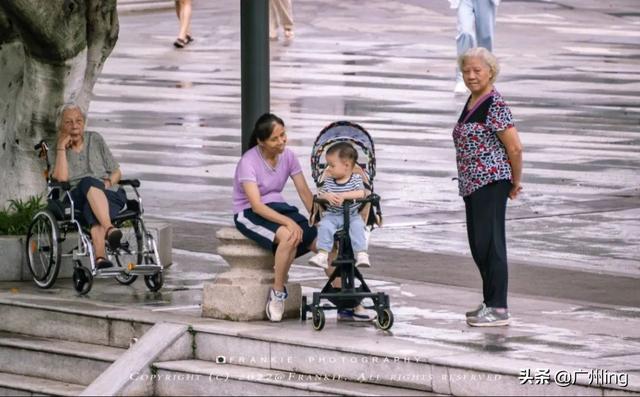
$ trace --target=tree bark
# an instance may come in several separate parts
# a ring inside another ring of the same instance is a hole
[[[0,187],[0,209],[8,199],[24,198],[44,191],[46,184],[43,176],[44,164],[36,155],[33,146],[43,139],[53,143],[56,137],[55,118],[56,109],[65,102],[74,100],[86,113],[89,107],[92,90],[106,60],[116,43],[119,29],[116,5],[116,0],[12,0],[0,2]]]

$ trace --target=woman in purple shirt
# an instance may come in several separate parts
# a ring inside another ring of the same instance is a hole
[[[467,323],[472,326],[507,326],[510,318],[507,306],[508,275],[505,230],[505,218],[507,198],[515,199],[521,191],[522,161],[522,146],[509,109],[502,97],[493,86],[499,70],[496,58],[485,48],[479,47],[468,50],[458,60],[464,81],[471,94],[453,131],[453,138],[456,151],[459,191],[465,202],[467,232],[472,256],[480,272],[483,284],[483,302],[477,309],[466,313]]]
[[[264,114],[257,121],[252,134],[248,150],[244,153],[237,166],[234,177],[233,200],[234,221],[236,226],[241,233],[265,248],[273,251],[275,256],[275,279],[267,301],[266,312],[270,321],[281,321],[284,310],[284,301],[287,297],[287,292],[284,284],[290,267],[295,258],[311,250],[315,252],[316,228],[309,226],[307,218],[300,213],[297,208],[286,203],[282,194],[286,181],[291,177],[300,198],[310,213],[313,202],[313,195],[306,182],[299,162],[293,152],[286,148],[287,137],[283,120],[272,114]]]

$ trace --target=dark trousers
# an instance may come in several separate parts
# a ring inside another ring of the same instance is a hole
[[[510,181],[504,180],[489,184],[477,190],[464,198],[466,212],[467,232],[472,256],[480,272],[482,278],[484,303],[489,307],[507,308],[508,270],[505,231],[505,223],[506,205],[511,185]]]
[[[82,212],[83,224],[90,227],[98,223],[87,199],[87,194],[91,186],[104,191],[106,197],[109,205],[109,213],[111,219],[117,215],[122,209],[126,203],[126,194],[122,188],[115,192],[105,189],[104,181],[91,177],[86,177],[81,179],[77,186],[70,191],[74,204],[76,210]]]

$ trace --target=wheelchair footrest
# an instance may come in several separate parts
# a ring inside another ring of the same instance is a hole
[[[132,269],[128,271],[129,274],[134,275],[152,275],[157,273],[161,271],[162,270],[160,266],[158,265],[137,265]]]
[[[124,273],[126,271],[122,268],[118,267],[111,267],[109,268],[99,269],[97,272],[95,277],[113,277]]]

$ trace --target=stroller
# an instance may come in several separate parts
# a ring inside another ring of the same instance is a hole
[[[362,174],[368,197],[356,200],[345,200],[343,204],[344,227],[334,235],[334,240],[337,245],[337,255],[331,264],[334,268],[333,273],[321,291],[313,293],[312,302],[308,305],[306,296],[302,296],[301,319],[306,322],[307,312],[311,312],[314,330],[322,330],[325,324],[324,310],[339,310],[345,308],[352,308],[360,304],[364,298],[370,298],[374,304],[364,308],[375,310],[377,314],[376,323],[379,328],[387,331],[393,324],[393,315],[390,309],[388,295],[381,292],[375,293],[370,290],[355,263],[349,232],[350,205],[354,202],[360,203],[359,211],[370,231],[376,225],[380,226],[382,222],[382,214],[380,208],[380,197],[373,192],[373,181],[375,177],[375,152],[373,140],[366,130],[359,125],[346,121],[338,121],[327,126],[319,134],[313,146],[311,159],[312,175],[317,187],[322,187],[325,179],[326,161],[323,154],[331,146],[339,142],[347,142],[353,145],[359,153],[358,159],[366,159],[366,163],[359,161],[354,171]],[[327,202],[314,196],[314,209],[310,218],[310,224],[318,223]],[[341,288],[333,287],[332,282],[339,277],[341,281]],[[322,304],[322,300],[327,300],[334,305]],[[360,284],[356,287],[356,279]]]

